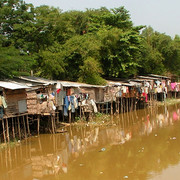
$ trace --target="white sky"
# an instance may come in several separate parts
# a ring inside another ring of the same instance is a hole
[[[84,10],[87,8],[94,8],[96,9],[101,7],[112,8],[123,6],[128,10],[131,16],[131,20],[133,21],[134,25],[145,25],[150,26],[155,30],[161,33],[164,33],[173,37],[177,34],[180,35],[180,25],[179,21],[180,17],[180,0],[25,0],[26,3],[31,3],[35,6],[46,5],[51,6],[58,7],[64,11],[73,10]]]

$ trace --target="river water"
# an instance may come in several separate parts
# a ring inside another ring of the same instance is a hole
[[[0,180],[102,180],[119,180],[123,179],[144,180],[180,180],[180,104],[164,107],[156,107],[118,115],[109,117],[109,123],[102,121],[101,123],[91,122],[89,124],[73,125],[66,128],[66,132],[53,135],[48,134],[30,138],[20,143],[17,146],[8,148],[0,151]]]

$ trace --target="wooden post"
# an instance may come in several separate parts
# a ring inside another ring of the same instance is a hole
[[[39,136],[40,123],[40,115],[38,115],[37,120],[37,132]]]
[[[98,112],[101,112],[100,104],[98,104]]]
[[[104,104],[103,102],[102,109],[102,113],[104,113]]]
[[[6,129],[7,141],[9,142],[10,141],[9,134],[9,129],[8,122],[8,118],[6,118]]]
[[[52,133],[54,134],[55,133],[54,124],[53,116],[51,114],[51,118],[52,128]]]
[[[121,113],[123,113],[123,105],[122,96],[121,99]]]
[[[71,110],[69,110],[69,123],[71,123]]]
[[[119,115],[120,111],[120,105],[119,96],[118,98],[118,111],[117,111]]]
[[[82,118],[82,114],[81,103],[80,104],[80,120]]]
[[[117,97],[116,100],[115,105],[116,109],[116,113],[118,113],[118,108]]]
[[[106,102],[106,114],[108,114],[108,102]]]
[[[126,103],[127,108],[127,112],[129,112],[129,98],[125,98],[127,99],[127,105]]]
[[[24,116],[23,114],[23,119],[24,131],[25,138],[27,138],[26,127]]]
[[[19,137],[21,141],[21,132],[20,127],[19,116],[17,117],[18,123],[18,127]]]
[[[14,120],[12,116],[12,130],[13,138],[15,141],[15,134],[14,121]]]
[[[113,113],[113,101],[111,99],[111,116]]]
[[[26,115],[27,128],[28,132],[28,136],[30,136],[30,131],[29,124],[28,115]]]
[[[4,119],[2,119],[2,123],[3,131],[4,142],[6,143],[6,139],[5,130],[4,123]]]
[[[54,129],[56,133],[56,118],[54,113],[54,119],[53,117],[54,123]]]
[[[57,122],[59,123],[60,122],[59,119],[59,110],[57,113]]]

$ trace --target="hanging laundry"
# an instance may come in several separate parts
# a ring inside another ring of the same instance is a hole
[[[174,90],[176,86],[176,83],[171,83],[171,90]]]
[[[74,96],[70,96],[70,100],[71,108],[72,113],[76,112],[75,111],[74,98]]]
[[[143,93],[143,95],[145,98],[145,102],[149,101],[148,100],[148,97],[146,93]]]
[[[97,113],[98,112],[96,104],[93,99],[91,99],[91,103],[93,107],[95,113]]]
[[[0,119],[2,119],[4,114],[3,113],[3,107],[0,107]]]
[[[67,95],[64,99],[64,116],[68,116],[68,108],[70,104],[69,100],[68,102],[68,97]]]
[[[4,108],[7,108],[7,104],[3,95],[1,98],[2,99],[2,103]]]
[[[0,96],[0,107],[2,107],[3,106],[2,101],[2,96]]]
[[[78,107],[78,101],[75,95],[74,98],[74,105],[76,110]]]
[[[61,89],[58,89],[56,91],[58,95],[60,93]]]

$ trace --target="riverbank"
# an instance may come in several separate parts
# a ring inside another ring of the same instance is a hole
[[[180,99],[170,98],[172,99],[167,98],[169,99],[164,100],[166,101],[160,102],[161,101],[157,102],[158,107],[159,106],[162,106],[167,105],[167,106],[176,104],[180,103]]]

